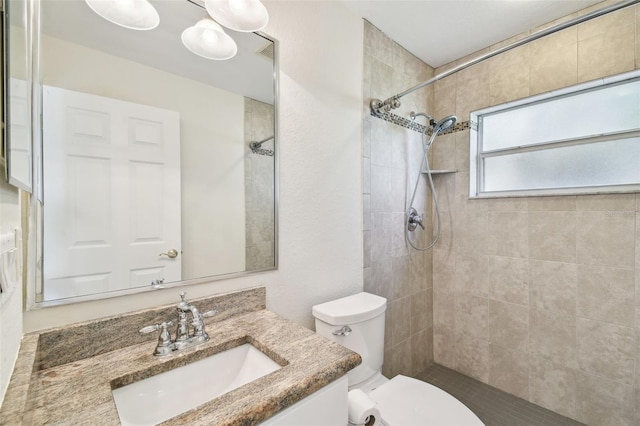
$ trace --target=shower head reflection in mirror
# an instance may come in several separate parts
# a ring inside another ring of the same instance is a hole
[[[437,122],[433,117],[421,112],[417,113],[411,111],[410,116],[411,120],[415,120],[418,117],[423,117],[427,119],[428,125],[422,133],[422,141],[423,149],[422,164],[416,177],[415,183],[411,198],[406,210],[404,231],[406,240],[413,249],[420,251],[425,251],[430,249],[436,244],[439,239],[441,230],[439,205],[436,191],[434,185],[428,158],[428,152],[437,135],[453,127],[457,120],[456,116],[447,116]],[[430,244],[426,247],[420,247],[411,240],[409,233],[414,231],[418,225],[424,230],[423,222],[423,215],[420,215],[413,206],[423,166],[427,174],[429,185],[433,199],[436,212],[436,220],[435,235]],[[430,128],[431,132],[428,142],[427,138]]]
[[[260,141],[254,141],[249,144],[249,148],[251,149],[252,153],[259,155],[273,156],[274,154],[274,150],[272,149],[266,149],[261,147],[264,143],[274,139],[273,135],[264,139]]]

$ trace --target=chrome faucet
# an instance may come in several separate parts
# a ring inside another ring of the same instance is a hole
[[[162,330],[156,347],[154,351],[154,355],[161,356],[208,341],[209,337],[205,330],[204,318],[217,314],[217,310],[213,310],[202,313],[193,305],[185,300],[186,292],[180,294],[181,300],[177,305],[177,314],[178,316],[175,340],[171,340],[171,336],[168,327],[174,324],[172,321],[166,322],[145,327],[139,331],[142,333],[149,333],[158,330]],[[188,319],[189,313],[191,316],[191,323]]]

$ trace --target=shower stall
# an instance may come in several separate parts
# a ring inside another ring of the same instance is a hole
[[[589,424],[640,424],[640,384],[637,309],[640,304],[636,290],[639,273],[638,193],[490,199],[469,199],[469,116],[472,111],[547,92],[561,91],[577,83],[611,77],[640,68],[637,59],[639,2],[626,1],[579,12],[562,23],[532,34],[523,34],[515,44],[490,46],[474,59],[433,69],[403,50],[371,24],[365,22],[365,69],[378,70],[365,75],[364,92],[372,101],[373,111],[364,118],[363,180],[364,228],[364,290],[388,298],[384,375],[403,374],[417,376],[429,366],[439,364],[559,414]],[[395,68],[394,57],[384,54],[392,44],[396,62],[399,56],[407,66]],[[426,172],[443,169],[452,173],[436,174]],[[446,121],[451,114],[456,117],[455,123]]]

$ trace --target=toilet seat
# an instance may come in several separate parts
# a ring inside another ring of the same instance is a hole
[[[369,397],[376,402],[382,418],[382,423],[387,426],[484,426],[481,420],[467,407],[448,393],[432,385],[422,381],[404,376],[398,375],[369,393]]]

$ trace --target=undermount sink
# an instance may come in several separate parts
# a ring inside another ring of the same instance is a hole
[[[113,390],[113,395],[122,425],[155,425],[199,406],[217,397],[281,368],[281,366],[252,345],[247,343],[186,365]]]

